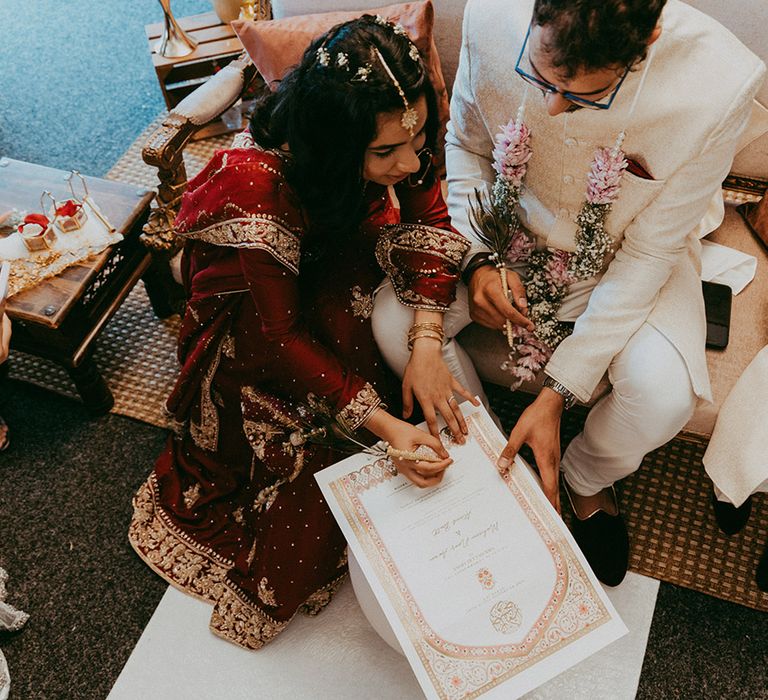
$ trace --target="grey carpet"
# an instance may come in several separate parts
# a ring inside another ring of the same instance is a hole
[[[0,638],[12,675],[12,699],[104,699],[167,586],[140,562],[127,543],[126,533],[131,511],[130,496],[146,476],[164,441],[164,430],[113,415],[93,420],[78,402],[20,383],[7,381],[2,390],[2,414],[13,429],[11,448],[0,456],[0,564],[9,572],[8,601],[31,614],[23,631]]]

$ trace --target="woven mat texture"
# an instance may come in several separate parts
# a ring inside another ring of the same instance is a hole
[[[760,610],[768,611],[768,595],[759,591],[754,582],[754,572],[760,554],[768,541],[768,503],[764,493],[756,497],[750,521],[740,534],[728,539],[717,528],[709,501],[710,485],[701,465],[705,444],[679,437],[647,456],[640,470],[620,484],[620,498],[631,539],[630,567],[633,571]],[[113,412],[161,427],[169,427],[163,405],[173,386],[178,368],[175,341],[179,326],[179,317],[162,320],[155,318],[142,284],[137,285],[102,334],[94,358],[115,397]],[[51,362],[14,352],[9,375],[76,398],[76,391],[66,372]],[[156,183],[154,170],[142,162],[140,150],[153,130],[158,126],[163,116],[150,125],[114,166],[106,177],[152,188]],[[489,387],[490,401],[506,428],[512,425],[530,400],[497,387]],[[194,175],[218,149],[230,144],[231,134],[191,143],[184,152],[188,176]],[[562,430],[564,445],[581,429],[585,414],[576,409],[565,414]]]

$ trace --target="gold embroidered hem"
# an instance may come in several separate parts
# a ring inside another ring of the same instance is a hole
[[[247,594],[226,576],[234,564],[207,547],[198,544],[170,523],[155,499],[158,487],[154,471],[136,494],[133,501],[134,512],[128,535],[130,544],[142,560],[156,573],[171,585],[185,593],[214,605],[209,626],[214,634],[250,650],[259,649],[276,637],[290,622],[299,610],[308,614],[317,614],[326,606],[343,581],[346,573],[314,592],[287,621],[276,620],[250,601]],[[269,587],[267,579],[263,576],[258,587],[258,597],[265,605],[276,606],[274,590]]]
[[[177,229],[177,235],[186,238],[200,240],[214,245],[265,250],[294,273],[298,274],[300,255],[300,245],[299,236],[276,218],[268,214],[261,217],[250,216],[243,218],[237,218],[214,224],[208,227],[187,232]]]
[[[235,587],[225,589],[224,593],[216,603],[212,613],[209,628],[216,635],[247,649],[258,650],[277,636],[292,621],[277,622],[257,608],[247,603],[243,597],[237,593]]]
[[[363,387],[349,403],[336,415],[336,419],[340,425],[351,431],[358,429],[383,402],[376,391],[370,383],[366,383]]]
[[[225,574],[232,566],[232,562],[218,555],[212,550],[196,543],[166,520],[156,504],[157,483],[153,473],[137,492],[133,501],[134,512],[128,534],[130,544],[149,567],[169,583],[186,593],[213,604],[223,592]]]
[[[308,616],[316,616],[326,608],[347,577],[347,571],[333,581],[311,595],[304,604],[300,606],[299,611]]]

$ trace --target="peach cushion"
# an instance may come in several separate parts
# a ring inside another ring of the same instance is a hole
[[[278,81],[294,66],[298,64],[310,42],[336,25],[356,18],[364,14],[380,15],[388,20],[402,25],[424,58],[432,84],[436,93],[440,126],[438,145],[443,143],[446,123],[449,117],[449,103],[439,57],[433,38],[434,10],[431,0],[420,2],[410,2],[361,11],[330,12],[289,17],[277,20],[261,21],[236,20],[231,24],[260,74],[268,84]],[[441,169],[443,161],[442,148],[437,148],[441,152],[435,157]]]

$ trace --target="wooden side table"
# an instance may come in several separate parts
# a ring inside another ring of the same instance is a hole
[[[104,214],[124,237],[123,241],[43,282],[10,298],[6,310],[13,323],[12,348],[57,362],[66,368],[87,408],[94,414],[107,413],[114,403],[113,397],[92,359],[94,341],[142,275],[154,305],[162,307],[163,300],[157,298],[160,291],[154,281],[151,255],[139,240],[139,235],[148,215],[153,193],[124,183],[86,176],[89,192]],[[69,197],[66,172],[2,157],[0,161],[0,210],[4,211],[14,207],[20,210],[39,211],[40,193],[49,189],[58,200]]]
[[[185,97],[243,52],[243,47],[231,26],[222,23],[214,12],[209,12],[176,19],[181,27],[198,42],[196,49],[188,55],[177,58],[164,57],[154,52],[154,48],[161,36],[164,26],[162,22],[146,25],[145,30],[152,59],[167,108],[171,110]],[[231,129],[219,121],[196,132],[194,139],[200,139],[221,134]]]

